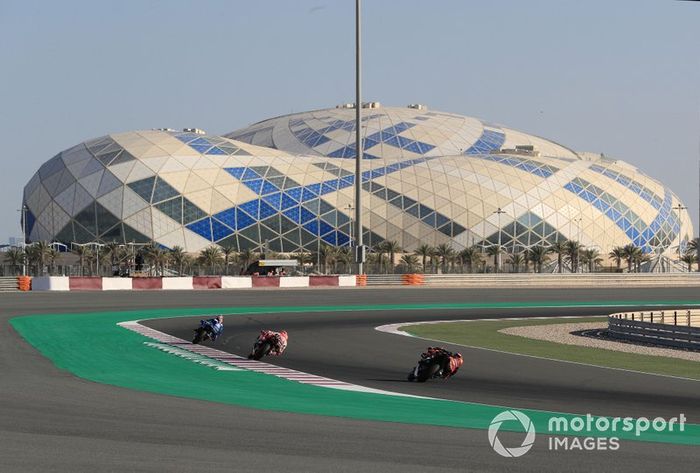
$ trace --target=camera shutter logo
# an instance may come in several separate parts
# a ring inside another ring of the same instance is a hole
[[[500,413],[492,420],[488,430],[488,435],[489,441],[493,449],[500,455],[504,457],[520,457],[529,451],[534,443],[536,434],[534,425],[528,416],[521,412],[516,410],[508,410]],[[512,447],[510,448],[503,446],[497,435],[502,423],[508,421],[519,421],[526,433],[525,437],[519,447]]]

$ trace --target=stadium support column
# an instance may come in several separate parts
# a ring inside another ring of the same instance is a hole
[[[365,255],[363,244],[362,209],[361,201],[362,181],[362,176],[361,165],[363,154],[361,131],[361,113],[362,109],[361,94],[361,0],[356,0],[356,76],[356,99],[355,103],[356,119],[355,127],[356,137],[355,136],[356,152],[355,181],[355,219],[356,231],[355,231],[357,274],[363,274],[363,266]]]

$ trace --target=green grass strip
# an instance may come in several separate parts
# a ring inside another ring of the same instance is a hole
[[[402,330],[419,337],[443,341],[466,346],[492,349],[512,353],[594,365],[604,367],[630,370],[653,374],[668,375],[700,380],[700,363],[681,359],[621,352],[581,346],[568,345],[501,333],[498,331],[510,327],[547,325],[567,323],[578,323],[599,322],[602,328],[607,325],[607,319],[599,318],[573,318],[546,320],[519,320],[455,322],[406,326]]]
[[[495,415],[503,411],[503,407],[453,401],[424,399],[344,391],[302,384],[268,375],[246,371],[219,371],[155,349],[144,344],[149,339],[115,325],[122,321],[182,316],[203,316],[222,313],[229,314],[316,312],[514,307],[519,305],[511,304],[426,304],[341,306],[180,309],[164,309],[121,312],[101,312],[70,314],[48,314],[16,317],[10,320],[11,324],[25,339],[58,367],[87,380],[137,390],[268,410],[343,417],[357,419],[464,428],[486,429]],[[687,424],[684,432],[647,432],[637,437],[632,431],[615,434],[622,439],[695,445],[700,443],[700,424]],[[548,432],[549,412],[519,408],[531,418],[539,432]],[[520,426],[505,424],[501,428],[520,432]],[[562,304],[531,304],[527,307],[554,307]],[[668,306],[681,302],[662,302]],[[571,414],[560,414],[571,419]],[[639,305],[636,301],[626,305]],[[686,301],[682,304],[698,304]]]

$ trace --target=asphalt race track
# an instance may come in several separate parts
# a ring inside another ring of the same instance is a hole
[[[421,426],[261,411],[129,390],[81,380],[57,368],[17,336],[7,319],[21,314],[179,307],[331,305],[414,303],[533,301],[640,301],[677,300],[700,300],[697,289],[514,290],[485,290],[406,288],[388,289],[335,289],[95,293],[40,293],[0,295],[1,322],[0,337],[0,471],[407,471],[499,471],[516,468],[521,471],[697,471],[700,447],[624,441],[617,452],[551,452],[546,449],[547,436],[538,436],[534,449],[522,458],[505,459],[492,452],[485,431]],[[461,348],[467,362],[458,375],[448,382],[408,383],[403,380],[426,342],[373,331],[378,324],[417,320],[520,316],[597,315],[616,310],[568,308],[562,309],[407,311],[402,313],[381,311],[228,317],[223,342],[218,347],[239,354],[247,353],[259,328],[286,328],[290,333],[290,347],[283,358],[273,360],[280,365],[372,387],[444,398],[553,410],[612,415],[674,416],[683,411],[691,422],[700,423],[700,383]],[[168,319],[149,324],[187,339],[197,319]]]

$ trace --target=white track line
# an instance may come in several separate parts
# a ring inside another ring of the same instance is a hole
[[[196,355],[208,357],[217,362],[232,366],[235,370],[242,369],[267,374],[305,384],[349,391],[362,392],[409,397],[424,398],[424,397],[376,389],[349,383],[303,372],[241,357],[237,355],[222,351],[206,346],[193,344],[188,341],[178,338],[142,325],[139,320],[119,322],[117,325],[170,346],[179,351],[186,351]]]
[[[414,322],[409,322],[393,324],[388,324],[376,327],[375,330],[382,332],[430,341],[444,343],[453,345],[511,355],[557,362],[625,372],[653,376],[684,380],[687,381],[700,382],[698,379],[662,374],[652,373],[621,368],[609,367],[586,363],[518,353],[477,346],[465,345],[443,340],[421,337],[399,330],[399,327],[405,327],[419,325],[459,322],[496,321],[516,321],[561,319],[584,318],[607,318],[607,316],[558,316],[556,317],[529,317],[495,318],[471,319]]]

